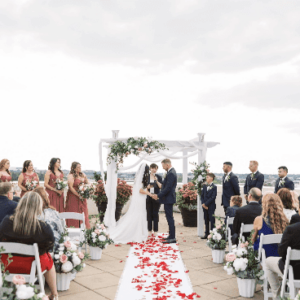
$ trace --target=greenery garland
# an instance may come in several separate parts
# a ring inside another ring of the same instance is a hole
[[[199,196],[201,196],[203,185],[206,180],[207,173],[211,172],[207,169],[211,166],[205,161],[199,165],[196,163],[189,163],[192,164],[195,168],[190,172],[192,172],[194,176],[192,180],[192,181],[195,185],[197,188]]]
[[[164,144],[154,140],[149,140],[144,137],[135,138],[131,137],[125,142],[121,141],[117,141],[109,145],[110,152],[107,158],[107,163],[109,164],[113,161],[115,161],[117,165],[116,173],[118,171],[120,166],[124,163],[124,158],[132,154],[137,156],[142,153],[146,153],[150,155],[151,153],[155,151],[159,152],[159,150],[168,150]]]

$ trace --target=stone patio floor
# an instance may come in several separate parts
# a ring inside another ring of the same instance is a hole
[[[198,293],[203,300],[247,299],[239,296],[236,277],[228,275],[223,269],[223,265],[217,265],[212,262],[211,251],[206,245],[206,240],[202,240],[198,237],[196,228],[189,228],[182,225],[181,213],[174,213],[177,239],[183,260],[189,272],[189,276],[193,286],[194,292]],[[118,287],[119,279],[122,273],[126,260],[130,246],[128,245],[121,245],[121,247],[115,247],[115,245],[111,245],[103,251],[101,260],[97,261],[88,260],[86,263],[86,268],[76,276],[75,280],[71,282],[70,289],[67,291],[59,293],[59,299],[64,300],[105,300],[109,299],[113,300]],[[160,214],[159,232],[167,232],[167,223],[164,214]],[[260,286],[257,286],[257,291],[253,299],[263,299],[263,293]]]

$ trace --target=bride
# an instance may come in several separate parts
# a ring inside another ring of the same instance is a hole
[[[149,178],[149,166],[143,162],[140,166],[135,178],[132,195],[131,202],[128,210],[124,216],[116,223],[116,226],[108,229],[111,238],[115,244],[126,244],[129,242],[137,242],[139,243],[146,240],[148,235],[147,223],[146,204],[146,197],[147,195],[151,196],[151,194],[146,188],[148,184]]]

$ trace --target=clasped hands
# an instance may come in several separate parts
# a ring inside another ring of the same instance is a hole
[[[208,207],[204,204],[202,204],[202,207],[207,210],[208,210]]]
[[[150,198],[151,196],[154,200],[158,200],[159,199],[157,195],[155,194],[150,194]]]

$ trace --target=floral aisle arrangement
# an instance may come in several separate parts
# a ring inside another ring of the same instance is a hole
[[[62,180],[63,179],[57,178],[55,182],[55,186],[57,190],[62,190],[66,188],[67,187],[67,183]]]
[[[77,246],[69,240],[67,229],[61,237],[59,247],[54,251],[53,258],[54,263],[57,276],[57,289],[60,291],[69,290],[70,282],[72,278],[72,275],[74,275],[78,272],[82,271],[85,266],[84,262],[89,256],[87,253],[77,252]]]
[[[113,240],[109,238],[106,228],[103,223],[100,223],[100,220],[97,220],[95,225],[91,228],[84,231],[84,240],[85,241],[80,244],[81,247],[85,243],[89,245],[90,253],[92,261],[93,260],[97,260],[101,259],[102,251],[103,249],[107,248],[107,246],[113,243]]]
[[[115,160],[117,167],[116,173],[118,171],[120,166],[124,163],[124,158],[129,156],[131,153],[137,156],[142,153],[149,154],[156,150],[156,151],[163,150],[167,149],[163,143],[159,143],[158,141],[152,140],[150,138],[140,137],[139,138],[129,137],[126,142],[121,141],[117,141],[110,145],[110,152],[107,158],[107,163],[109,164]]]
[[[256,283],[262,284],[264,272],[260,267],[260,262],[258,258],[258,254],[253,248],[253,244],[250,237],[246,243],[240,243],[239,247],[234,246],[232,252],[226,255],[226,264],[224,268],[226,270],[228,275],[235,274],[237,277],[239,292],[242,297],[253,297],[255,291]]]
[[[226,236],[225,234],[226,230],[226,226],[219,216],[215,218],[221,223],[215,227],[210,233],[208,236],[207,244],[212,250],[213,263],[223,263],[224,259],[226,244]]]
[[[26,186],[27,191],[31,191],[35,189],[37,187],[38,183],[38,181],[34,180],[27,180],[25,184],[25,188]]]
[[[191,171],[194,176],[192,180],[192,181],[195,185],[197,187],[198,193],[200,196],[201,194],[204,181],[205,183],[207,172],[208,174],[210,170],[209,169],[210,165],[205,161],[199,165],[195,162],[191,163],[194,167]]]
[[[95,184],[90,184],[80,183],[78,187],[78,193],[81,201],[84,201],[86,199],[92,198],[95,192]]]

